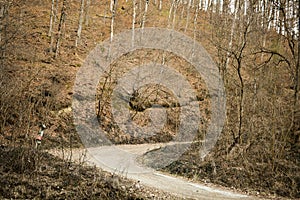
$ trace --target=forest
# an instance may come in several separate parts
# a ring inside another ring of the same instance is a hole
[[[196,97],[193,101],[198,105],[201,118],[197,134],[189,148],[175,161],[158,169],[161,171],[202,183],[208,183],[266,199],[300,199],[300,67],[299,34],[300,26],[299,1],[295,0],[117,0],[0,0],[0,165],[0,198],[19,199],[55,199],[59,198],[130,199],[174,199],[172,195],[147,189],[135,189],[133,181],[119,176],[120,185],[113,184],[113,175],[93,167],[71,162],[70,159],[60,159],[48,153],[50,149],[68,150],[84,148],[86,144],[74,122],[73,104],[76,94],[74,90],[80,71],[95,48],[104,41],[111,43],[125,31],[129,31],[133,37],[126,39],[134,45],[134,34],[148,28],[167,29],[186,36],[192,41],[201,44],[216,66],[225,90],[226,99],[224,124],[215,145],[204,159],[199,156],[200,143],[208,136],[206,130],[213,118],[212,107],[214,98],[206,84],[206,80],[190,61],[168,50],[142,48],[129,51],[113,61],[98,80],[92,111],[105,135],[113,144],[128,144],[161,143],[172,141],[177,135],[180,122],[180,113],[183,109],[172,90],[158,84],[146,85],[134,89],[128,100],[129,114],[136,125],[145,126],[150,122],[149,113],[154,104],[165,110],[166,124],[154,135],[136,138],[137,132],[128,133],[119,126],[113,110],[113,92],[124,75],[138,66],[153,62],[170,66],[190,84]],[[38,133],[43,123],[46,127],[42,142],[37,149],[36,142]],[[183,50],[190,52],[192,46]]]

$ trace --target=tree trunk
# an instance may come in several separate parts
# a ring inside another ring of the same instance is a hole
[[[52,33],[53,24],[54,12],[54,6],[55,0],[52,0],[51,7],[50,18],[50,22],[48,36],[50,37]]]
[[[187,6],[187,13],[186,24],[184,32],[186,32],[188,28],[189,21],[190,15],[190,9],[192,1],[193,0],[189,0]]]
[[[115,1],[116,0],[111,0],[110,5],[110,11],[113,12]]]
[[[61,42],[64,32],[65,27],[66,13],[67,0],[63,0],[63,5],[61,11],[61,15],[59,24],[58,29],[58,35],[56,43],[55,56],[55,58],[57,58],[59,53]]]
[[[57,16],[58,4],[58,0],[55,0],[55,8],[53,4],[53,13],[52,24],[50,25],[51,31],[51,33],[50,30],[49,31],[50,33],[50,52],[51,54],[53,51],[54,35],[53,27],[55,27],[57,20]],[[51,13],[52,15],[52,10]]]
[[[162,8],[162,0],[160,0],[159,3],[159,9],[161,12]]]
[[[234,16],[231,28],[230,39],[228,46],[228,50],[229,50],[227,53],[226,59],[225,66],[224,70],[226,70],[228,66],[230,57],[230,52],[232,48],[233,39],[235,30],[236,23],[238,11],[239,11],[239,0],[235,0],[234,15]]]
[[[178,4],[176,3],[175,2],[173,14],[172,28],[174,30],[175,29],[176,15]]]
[[[194,28],[193,33],[194,45],[195,45],[197,38],[197,29],[198,31],[197,26],[197,22],[199,10],[199,4],[197,4],[195,9],[194,22]]]
[[[77,36],[75,42],[75,47],[77,47],[79,42],[80,42],[81,37],[82,27],[84,16],[84,10],[85,0],[81,0],[81,3],[80,12],[78,25]]]
[[[132,47],[134,46],[135,34],[135,30],[136,16],[136,0],[132,0],[133,8],[132,24]]]
[[[146,17],[148,10],[148,8],[149,0],[146,0],[145,4],[145,8],[144,12],[141,26],[142,30],[144,29],[145,21],[146,21]]]
[[[114,40],[113,39],[114,31],[114,23],[116,11],[117,4],[117,0],[112,0],[113,4],[111,5],[113,5],[112,9],[111,13],[112,11],[111,23],[111,27],[110,25],[111,30],[110,35],[110,41]]]
[[[172,14],[175,4],[176,0],[172,0],[172,2],[170,6],[168,20],[168,26],[169,28],[170,24]]]
[[[86,2],[85,17],[85,26],[88,26],[89,22],[89,16],[90,2],[91,4],[90,0],[87,0]]]

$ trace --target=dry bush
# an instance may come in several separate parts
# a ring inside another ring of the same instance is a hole
[[[115,143],[124,143],[167,142],[173,139],[177,132],[179,124],[179,120],[180,106],[175,96],[172,91],[163,85],[163,79],[161,85],[153,84],[145,85],[138,88],[134,88],[133,94],[121,94],[124,95],[129,95],[128,106],[132,120],[140,126],[143,126],[149,123],[149,109],[154,105],[159,105],[161,108],[166,110],[167,118],[167,122],[161,131],[155,135],[144,138],[137,136],[130,135],[119,128],[116,122],[114,121],[111,110],[112,109],[111,102],[112,95],[115,88],[118,83],[118,79],[122,77],[126,73],[135,67],[147,64],[151,62],[162,63],[164,61],[166,66],[170,66],[184,77],[190,84],[194,90],[196,98],[189,101],[194,101],[198,103],[200,108],[200,112],[202,117],[202,124],[199,125],[203,130],[210,118],[209,108],[210,106],[210,99],[204,82],[200,75],[193,66],[192,66],[186,61],[171,53],[155,50],[139,50],[125,55],[112,64],[104,76],[100,78],[97,95],[97,103],[96,107],[98,118],[101,122],[102,129],[106,131],[107,136]],[[138,80],[132,80],[133,82]]]
[[[232,134],[238,132],[238,116],[240,88],[236,71],[232,65],[224,69],[227,52],[220,49],[215,50],[209,42],[210,35],[219,34],[214,38],[221,47],[227,47],[232,20],[222,16],[201,13],[195,35],[214,57],[224,78],[227,96],[227,121],[219,141],[211,155],[204,162],[199,159],[199,146],[195,145],[176,162],[172,163],[166,170],[196,179],[242,189],[249,192],[274,193],[284,196],[299,198],[299,171],[300,153],[299,148],[300,116],[298,111],[293,114],[291,85],[288,67],[277,58],[259,70],[255,69],[260,62],[261,55],[247,57],[257,49],[257,43],[261,43],[263,33],[258,31],[258,27],[252,27],[248,37],[250,44],[248,49],[242,74],[245,82],[242,134],[241,140],[232,146],[235,138]],[[42,0],[26,1],[13,1],[12,9],[8,14],[10,21],[2,20],[0,26],[5,26],[8,40],[1,40],[0,107],[0,144],[32,145],[40,123],[44,122],[48,127],[43,148],[58,147],[72,147],[79,144],[79,138],[75,134],[70,111],[71,97],[70,88],[66,89],[65,84],[71,86],[76,73],[76,67],[80,66],[81,60],[94,45],[109,35],[109,21],[105,17],[105,1],[95,2],[91,9],[90,26],[83,30],[82,43],[76,52],[73,47],[77,24],[78,12],[70,12],[79,8],[79,2],[70,2],[65,35],[59,57],[55,62],[48,53],[49,41],[47,37],[49,12],[50,4],[46,7]],[[87,172],[88,178],[73,175],[69,168],[58,169],[63,165],[58,164],[54,167],[44,164],[41,172],[50,172],[46,178],[42,176],[41,190],[39,187],[40,181],[30,182],[26,189],[18,176],[2,173],[0,194],[8,194],[3,198],[33,198],[35,193],[39,192],[40,198],[68,198],[72,198],[79,194],[84,198],[92,192],[96,198],[102,192],[94,189],[103,185],[93,182],[93,173]],[[95,105],[103,127],[115,143],[138,143],[146,141],[137,141],[120,132],[113,123],[110,108],[110,95],[118,77],[132,66],[143,64],[155,57],[161,62],[161,52],[140,51],[125,56],[112,65],[113,71],[100,79],[98,98],[105,104]],[[194,77],[195,71],[178,65],[177,70],[185,75],[197,92],[201,113],[204,121],[200,128],[204,131],[209,119],[209,98],[201,77]],[[13,158],[4,163],[15,172],[21,172],[24,178],[28,178],[26,167],[31,171],[40,167],[29,155],[36,155],[32,150],[16,150],[7,154]],[[116,17],[116,33],[131,26],[130,2],[122,4],[122,8]],[[162,14],[155,10],[149,10],[148,26],[167,27],[167,12],[169,4],[164,4]],[[175,25],[181,31],[186,24],[186,14],[184,6],[179,4]],[[267,33],[272,37],[265,45],[287,53],[285,46],[275,42],[282,41],[273,33]],[[117,198],[114,192],[106,182],[104,198]],[[170,64],[177,63],[189,66],[173,55],[165,55]],[[170,120],[171,136],[175,134],[173,130],[177,123],[176,117]],[[69,183],[74,189],[68,194],[60,189]],[[235,39],[237,48],[242,35],[240,31]],[[86,178],[88,181],[79,185],[73,181]],[[136,21],[142,21],[142,8]],[[50,189],[53,193],[48,193],[48,182],[52,183]],[[208,24],[208,15],[215,24]],[[48,155],[43,157],[49,160],[55,159]],[[104,90],[105,77],[109,81]],[[186,34],[193,35],[192,30],[187,30]],[[141,95],[142,103],[147,95]],[[0,6],[4,4],[9,1],[1,1]],[[138,117],[143,123],[144,116]],[[236,30],[241,30],[242,24]],[[59,178],[59,184],[54,181]],[[191,12],[190,19],[194,17]],[[290,59],[291,55],[285,55]]]
[[[300,178],[299,173],[300,167],[299,117],[297,106],[294,106],[294,91],[293,82],[295,78],[293,72],[295,66],[289,64],[279,56],[272,56],[269,60],[270,54],[260,53],[264,33],[271,37],[266,40],[265,47],[281,53],[291,63],[295,63],[294,57],[290,54],[287,46],[286,37],[282,37],[272,31],[265,33],[258,27],[255,18],[251,18],[249,31],[243,31],[248,22],[240,20],[236,26],[231,50],[228,46],[230,36],[232,19],[216,14],[212,16],[211,22],[214,27],[211,41],[215,48],[213,55],[221,73],[225,84],[227,103],[227,119],[220,138],[213,151],[204,161],[200,160],[197,148],[191,149],[177,161],[168,166],[165,170],[195,179],[241,189],[252,194],[277,195],[292,198],[300,198]],[[241,67],[240,74],[243,81],[243,86],[239,78],[238,69],[239,63]],[[242,122],[240,127],[240,112],[242,105]],[[243,92],[243,101],[241,104],[241,92]],[[226,66],[227,55],[230,59]],[[237,141],[240,130],[241,136]],[[246,44],[244,50],[242,44]]]
[[[1,177],[0,184],[0,199],[10,198],[17,199],[129,199],[151,199],[161,197],[165,199],[179,199],[166,193],[159,193],[152,189],[141,186],[137,186],[137,182],[131,181],[125,178],[118,177],[113,174],[107,173],[100,170],[95,167],[90,167],[65,161],[45,152],[33,150],[29,148],[12,148],[0,146],[0,173]]]

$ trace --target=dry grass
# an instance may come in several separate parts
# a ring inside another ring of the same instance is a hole
[[[94,173],[96,168],[88,168],[63,161],[44,153],[33,150],[34,140],[41,122],[46,123],[48,128],[42,144],[44,149],[59,147],[69,148],[82,146],[79,137],[76,133],[72,121],[72,114],[69,110],[72,99],[72,88],[77,70],[90,50],[100,41],[109,37],[110,25],[109,19],[102,16],[107,15],[108,4],[103,1],[94,1],[91,7],[89,25],[83,28],[81,43],[78,48],[74,48],[78,16],[79,2],[73,0],[69,6],[65,33],[59,57],[55,60],[49,52],[50,39],[47,35],[49,19],[50,5],[38,0],[29,0],[25,1],[14,1],[10,15],[11,22],[7,27],[10,39],[3,55],[1,51],[0,96],[0,117],[1,171],[0,190],[1,198],[46,198],[50,199],[65,198],[86,198],[90,194],[95,198],[122,198],[128,199],[149,198],[141,192],[131,188],[132,182],[123,182],[118,188],[109,182],[111,176],[102,172]],[[277,65],[278,60],[274,60],[258,71],[255,67],[260,60],[254,57],[249,57],[244,60],[246,64],[242,72],[245,82],[244,122],[242,128],[242,141],[228,151],[233,142],[233,135],[237,130],[237,115],[239,88],[237,75],[232,62],[224,76],[227,98],[227,122],[221,137],[212,154],[203,161],[199,160],[198,147],[193,148],[180,159],[166,168],[169,172],[189,177],[195,180],[213,183],[236,188],[254,194],[300,198],[300,155],[300,117],[299,110],[293,117],[291,80],[288,70],[282,63]],[[218,24],[210,24],[208,15],[200,12],[196,35],[220,67],[225,55],[216,50],[211,41],[212,30],[219,34],[219,44],[225,44],[221,37],[225,34],[226,29],[212,29],[222,23],[221,18],[213,18]],[[209,101],[202,81],[188,66],[184,61],[169,54],[170,65],[179,64],[173,66],[191,82],[201,100],[201,113],[206,121],[209,121]],[[135,64],[141,64],[140,60],[133,62],[133,56],[141,59],[160,58],[158,51],[140,51],[127,55],[112,66],[122,66],[122,61],[127,67],[113,73],[120,75]],[[118,5],[125,8],[118,10],[115,34],[131,27],[131,4],[121,0]],[[162,11],[150,6],[149,16],[147,26],[167,27],[168,8],[165,4]],[[131,142],[135,143],[146,142],[132,139],[118,132],[108,131],[108,135],[117,143]],[[176,30],[183,30],[186,15],[184,11],[176,20]],[[155,138],[149,142],[168,140],[174,135],[174,131],[166,133],[166,138]],[[103,110],[108,117],[106,126],[112,122],[108,105]],[[169,130],[173,130],[177,123],[175,114],[169,125]],[[186,33],[193,38],[192,23]],[[273,38],[266,44],[272,47],[277,39]],[[258,42],[256,36],[251,36],[252,45]],[[141,114],[139,120],[143,121],[148,117]],[[136,17],[138,22],[143,18],[141,14]],[[109,102],[109,91],[108,87],[106,101]],[[291,121],[294,116],[295,122],[291,127]],[[248,52],[254,47],[250,45]],[[178,14],[183,10],[179,7]]]
[[[139,183],[104,172],[95,167],[87,166],[83,164],[77,164],[59,159],[45,152],[33,149],[25,148],[12,148],[0,146],[0,172],[1,176],[0,185],[0,198],[15,199],[126,199],[130,200],[153,199],[176,199],[178,198],[159,191],[139,185]]]

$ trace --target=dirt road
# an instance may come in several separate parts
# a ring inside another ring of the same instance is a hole
[[[141,184],[159,189],[176,195],[183,198],[187,198],[209,200],[223,200],[246,199],[244,200],[253,199],[258,199],[258,198],[245,195],[222,189],[215,187],[209,187],[203,184],[195,183],[191,182],[188,180],[159,172],[153,169],[142,166],[136,162],[136,158],[144,153],[164,146],[164,144],[142,144],[138,145],[126,145],[108,146],[96,147],[98,148],[78,149],[72,151],[72,159],[75,161],[82,160],[84,156],[88,163],[96,165],[106,171],[127,177],[128,178],[140,181]],[[63,156],[60,150],[52,153],[59,156]],[[70,156],[70,152],[65,152],[64,156]]]

